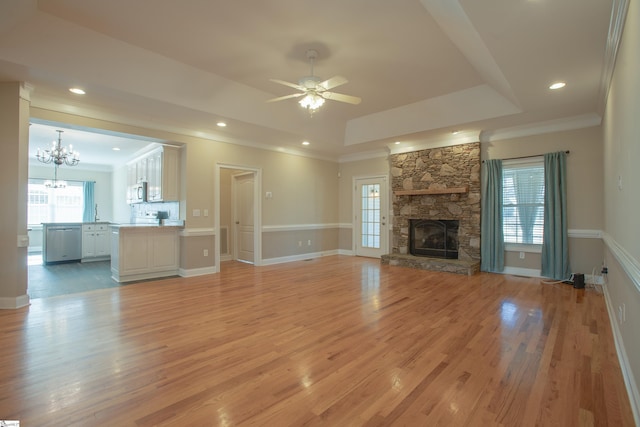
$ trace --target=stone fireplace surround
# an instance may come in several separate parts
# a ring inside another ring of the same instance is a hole
[[[390,155],[392,200],[393,206],[392,249],[390,254],[383,255],[381,263],[422,269],[451,272],[472,275],[479,271],[480,261],[480,142],[422,150],[406,153]],[[409,219],[459,220],[458,236],[459,242],[457,261],[411,255],[408,250],[409,242]]]

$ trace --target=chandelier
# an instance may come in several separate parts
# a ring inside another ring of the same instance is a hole
[[[50,188],[56,189],[61,188],[65,188],[67,185],[66,181],[62,180],[58,180],[57,176],[59,164],[55,164],[54,167],[55,168],[54,173],[54,181],[48,180],[44,182],[45,187]]]
[[[324,104],[325,100],[324,98],[314,91],[310,90],[299,102],[300,105],[311,113],[312,113]]]
[[[56,165],[56,176],[57,174],[57,167],[64,164],[70,166],[74,166],[78,164],[80,160],[79,157],[80,156],[79,152],[73,150],[72,145],[69,145],[70,148],[62,147],[61,142],[61,138],[62,130],[56,130],[59,134],[57,141],[53,141],[51,148],[43,150],[42,151],[38,148],[36,156],[39,161],[46,164],[53,163]]]

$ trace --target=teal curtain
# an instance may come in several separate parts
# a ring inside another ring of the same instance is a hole
[[[545,179],[545,194],[543,238],[541,272],[542,276],[552,278],[556,280],[569,280],[571,275],[571,269],[569,264],[568,245],[567,210],[566,193],[566,152],[557,152],[545,154],[544,159]]]
[[[84,201],[83,212],[83,222],[93,222],[95,219],[95,205],[94,186],[95,182],[91,181],[84,181],[83,184]]]
[[[483,164],[483,190],[481,208],[482,215],[481,220],[481,270],[489,272],[500,272],[504,270],[504,248],[503,225],[503,187],[502,162],[499,158],[494,160],[486,160]]]

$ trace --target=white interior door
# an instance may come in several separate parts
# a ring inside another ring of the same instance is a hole
[[[355,254],[359,256],[373,257],[378,258],[388,252],[388,226],[387,215],[388,211],[387,200],[387,178],[383,176],[378,177],[360,178],[355,179],[354,192],[355,232],[354,231]]]
[[[254,173],[247,173],[239,175],[234,175],[233,179],[234,211],[234,234],[235,242],[234,246],[235,258],[239,261],[254,263],[255,258],[254,253],[254,236],[255,232],[254,205],[254,186],[255,178]]]

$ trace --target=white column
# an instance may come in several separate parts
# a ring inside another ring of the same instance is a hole
[[[0,281],[0,309],[15,309],[29,304],[29,298],[27,294],[28,273],[27,256],[28,237],[27,228],[28,145],[28,140],[30,109],[30,86],[20,82],[0,82],[0,148],[2,164],[0,168],[0,193],[2,197],[0,204],[0,270],[2,274]]]

